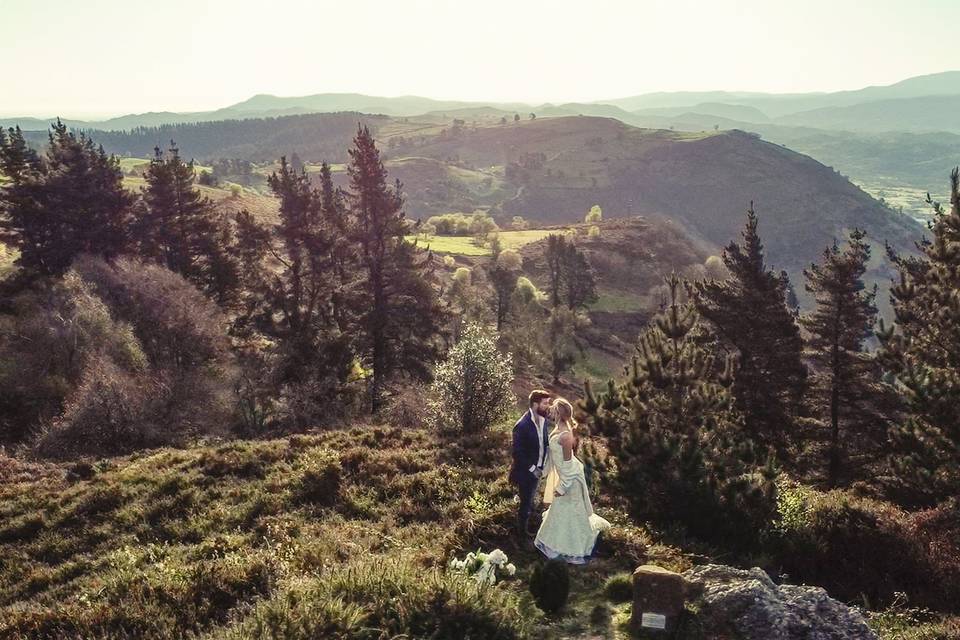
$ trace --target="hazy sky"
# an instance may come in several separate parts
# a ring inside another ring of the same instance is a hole
[[[783,92],[852,89],[960,67],[955,30],[960,21],[960,0],[578,0],[447,0],[248,1],[244,0],[0,0],[0,114],[81,117],[134,112],[206,110],[226,106],[256,94],[297,95],[330,92],[354,92],[388,96],[411,94],[444,99],[543,102],[600,100],[654,91],[726,89]]]

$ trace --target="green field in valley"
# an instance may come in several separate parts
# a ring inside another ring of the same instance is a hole
[[[150,163],[150,159],[145,158],[124,157],[119,158],[120,168],[125,174],[138,169]],[[212,167],[195,163],[194,166],[196,173],[198,174],[204,171],[210,172],[212,171]]]
[[[405,238],[410,242],[417,241],[420,246],[427,247],[437,253],[476,256],[490,255],[490,248],[478,246],[473,236],[444,236],[438,235],[425,239],[421,236],[410,235]],[[525,245],[539,240],[551,234],[558,233],[556,229],[536,229],[532,230],[512,231],[500,231],[499,238],[503,249],[517,249]]]
[[[0,243],[0,278],[6,277],[14,267],[13,263],[18,256],[18,251],[15,249],[4,244]]]
[[[642,300],[634,293],[601,288],[598,292],[598,298],[596,302],[590,306],[590,311],[613,312],[637,312],[643,310]]]

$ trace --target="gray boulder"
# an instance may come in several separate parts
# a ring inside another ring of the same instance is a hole
[[[820,587],[785,585],[776,585],[763,570],[756,568],[744,570],[722,565],[709,564],[696,567],[685,572],[683,576],[699,594],[696,600],[701,628],[713,637],[735,637],[750,640],[877,640],[877,636],[868,626],[859,612],[829,597],[826,591]]]

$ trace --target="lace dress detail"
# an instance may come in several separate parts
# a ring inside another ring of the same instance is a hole
[[[563,460],[563,451],[560,439],[561,431],[552,433],[549,440],[549,469],[545,486],[544,502],[550,505],[544,515],[542,523],[535,539],[535,546],[549,558],[561,558],[572,564],[584,564],[590,559],[599,532],[610,527],[610,523],[594,513],[590,499],[582,463],[574,454],[570,460]],[[554,490],[559,490],[563,495],[554,498]]]

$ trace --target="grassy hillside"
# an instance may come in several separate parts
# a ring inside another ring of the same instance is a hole
[[[879,258],[885,241],[901,251],[910,251],[923,230],[918,223],[883,206],[833,170],[808,157],[740,132],[684,133],[637,129],[613,120],[579,117],[519,122],[507,137],[492,126],[457,141],[436,142],[418,149],[420,154],[441,157],[456,155],[463,161],[478,165],[519,160],[522,154],[544,154],[545,160],[516,173],[517,196],[503,204],[503,211],[554,222],[577,221],[592,204],[599,204],[610,218],[639,213],[656,213],[674,219],[699,241],[721,246],[738,237],[749,201],[754,200],[770,264],[787,270],[802,295],[801,270],[819,257],[821,250],[854,227],[865,228],[877,254],[869,276],[884,285],[891,274]]]
[[[229,183],[216,187],[197,185],[198,191],[213,201],[217,210],[229,214],[245,209],[261,220],[271,221],[276,219],[279,211],[279,201],[271,196],[262,195],[252,190],[236,185],[236,192]],[[143,177],[127,175],[123,179],[124,186],[131,191],[140,192],[146,185],[146,181]]]
[[[389,638],[406,628],[447,637],[518,637],[537,625],[537,637],[621,636],[626,609],[613,608],[613,618],[591,623],[590,612],[599,600],[604,579],[647,559],[680,569],[690,563],[675,550],[653,544],[647,533],[633,525],[608,501],[599,508],[618,525],[599,561],[574,575],[574,599],[570,613],[559,620],[547,620],[533,607],[525,586],[535,552],[514,550],[506,535],[513,516],[512,489],[506,482],[510,438],[506,430],[461,440],[445,440],[421,429],[361,426],[319,434],[151,451],[132,456],[64,466],[0,459],[0,637],[115,638],[167,638],[193,632],[204,638],[307,637]],[[478,548],[502,547],[518,567],[517,578],[480,593],[443,570],[450,558]]]
[[[625,358],[633,353],[633,346],[640,330],[658,310],[664,293],[663,277],[674,271],[686,277],[703,278],[705,273],[704,263],[712,252],[712,247],[695,241],[676,224],[667,219],[634,217],[625,219],[608,220],[600,224],[600,235],[591,237],[587,233],[588,225],[576,225],[571,228],[579,248],[585,252],[596,271],[598,300],[587,310],[591,323],[585,334],[587,348],[568,376],[578,389],[585,377],[603,385],[607,378],[619,375]],[[539,288],[547,289],[548,280],[544,254],[546,239],[524,245],[520,250],[526,273]]]

